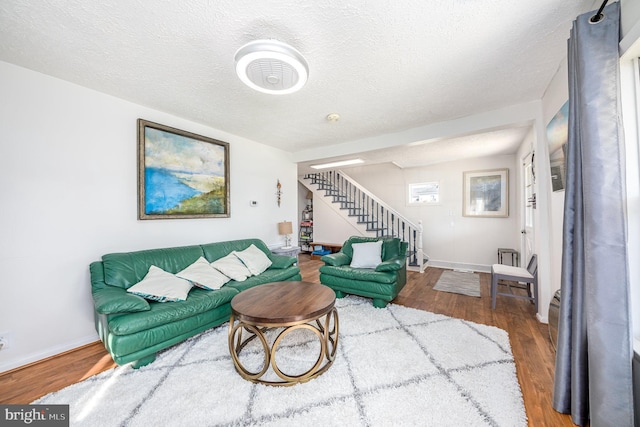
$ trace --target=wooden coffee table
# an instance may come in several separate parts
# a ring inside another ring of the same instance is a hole
[[[305,382],[324,373],[334,361],[337,349],[339,324],[337,311],[334,306],[335,302],[335,294],[332,289],[323,285],[297,281],[293,281],[269,283],[251,288],[236,295],[231,302],[232,311],[230,322],[228,339],[230,352],[236,369],[243,378],[260,384],[287,386]],[[281,371],[276,362],[276,353],[278,346],[286,335],[297,329],[305,329],[314,332],[320,341],[320,351],[316,362],[309,370],[299,375],[289,375]],[[256,338],[260,340],[264,353],[264,364],[258,372],[252,372],[245,368],[239,359],[239,354],[246,345]],[[268,381],[260,378],[268,371],[269,365],[282,381]],[[272,343],[268,342],[265,333],[270,328],[283,328]],[[243,331],[249,335],[243,339]]]

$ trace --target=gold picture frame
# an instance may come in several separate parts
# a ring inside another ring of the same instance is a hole
[[[138,218],[142,220],[159,219],[215,218],[230,217],[229,144],[224,142],[138,118]]]

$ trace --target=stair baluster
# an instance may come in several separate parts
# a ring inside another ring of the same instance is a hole
[[[417,225],[413,223],[389,206],[341,171],[328,171],[305,175],[303,179],[309,179],[311,184],[317,185],[318,190],[324,190],[325,196],[330,197],[334,203],[339,203],[340,209],[347,210],[348,216],[355,217],[357,222],[365,225],[368,232],[374,233],[376,237],[389,236],[396,236],[409,243],[408,254],[409,266],[418,267],[419,271],[423,273],[426,261],[422,249],[422,224],[420,220]]]

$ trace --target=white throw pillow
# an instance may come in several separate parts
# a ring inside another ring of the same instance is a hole
[[[382,241],[375,241],[377,242],[356,243],[352,245],[353,253],[352,262],[351,260],[350,266],[356,268],[376,268],[382,261],[381,257],[382,247]]]
[[[179,277],[190,281],[194,285],[201,288],[209,290],[214,290],[219,289],[231,279],[226,276],[211,266],[211,265],[204,257],[200,257],[199,259],[175,275]]]
[[[149,269],[143,280],[127,289],[128,292],[138,295],[146,299],[162,302],[181,301],[185,301],[192,286],[190,281],[180,278],[171,273],[167,272],[156,266],[152,265]]]
[[[235,255],[240,259],[253,275],[258,275],[265,271],[272,263],[271,261],[263,251],[259,249],[252,243],[248,248],[244,250],[239,252],[235,252]]]
[[[213,262],[210,265],[225,275],[236,281],[243,281],[251,276],[251,272],[235,254],[235,250],[228,255]]]

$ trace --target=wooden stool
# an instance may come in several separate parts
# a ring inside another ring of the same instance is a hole
[[[519,267],[520,266],[519,259],[519,252],[516,250],[508,248],[498,248],[498,263],[500,264],[504,264],[503,261],[503,255],[506,254],[510,254],[511,256],[511,265]],[[514,256],[515,258],[515,264],[514,261]]]

